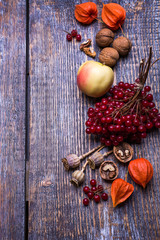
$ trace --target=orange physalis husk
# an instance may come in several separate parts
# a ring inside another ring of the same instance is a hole
[[[128,199],[131,194],[132,194],[134,190],[134,186],[131,184],[127,182],[122,179],[119,178],[119,179],[114,180],[111,187],[111,194],[113,205],[113,207],[115,207],[119,204],[123,202],[127,199]]]
[[[129,173],[132,179],[138,184],[142,186],[145,188],[147,184],[151,179],[153,175],[153,168],[151,164],[147,159],[141,158],[140,159],[132,160],[129,165],[128,168]]]
[[[84,24],[90,24],[93,20],[97,18],[97,13],[98,13],[96,4],[92,2],[85,2],[87,3],[83,3],[75,6],[75,18],[80,22]]]
[[[111,3],[107,4],[103,4],[102,15],[102,19],[105,24],[111,29],[113,30],[117,30],[124,22],[125,21],[126,13],[125,9],[123,7],[116,3]]]

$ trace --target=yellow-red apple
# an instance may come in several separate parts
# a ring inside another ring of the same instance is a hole
[[[109,90],[113,83],[114,78],[114,74],[112,69],[109,67],[99,62],[93,61],[86,61],[86,62],[82,64],[79,68],[77,75],[77,83],[80,90],[87,95],[93,97],[100,97],[102,96]]]

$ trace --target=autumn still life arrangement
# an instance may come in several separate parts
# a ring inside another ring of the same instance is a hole
[[[152,179],[153,173],[153,168],[150,162],[146,159],[140,158],[132,160],[134,152],[129,143],[140,143],[142,138],[146,138],[148,132],[155,128],[160,128],[160,114],[153,101],[153,95],[150,93],[151,87],[145,85],[149,70],[158,59],[151,64],[152,54],[152,47],[149,51],[149,55],[147,60],[143,59],[140,62],[139,71],[139,75],[133,84],[120,82],[112,88],[114,77],[114,73],[111,67],[114,67],[120,57],[126,56],[130,51],[132,47],[132,43],[124,34],[122,27],[126,17],[126,12],[124,8],[118,4],[114,3],[104,4],[101,15],[102,21],[97,18],[98,11],[96,3],[91,2],[87,2],[75,6],[75,17],[77,21],[83,24],[90,24],[95,20],[101,21],[107,26],[101,29],[96,35],[96,44],[102,49],[99,55],[99,62],[93,61],[87,61],[80,66],[77,75],[77,84],[80,90],[88,96],[96,98],[101,97],[108,93],[101,101],[96,103],[94,108],[90,107],[87,112],[88,116],[86,123],[86,133],[95,135],[99,137],[101,144],[88,152],[80,156],[74,154],[70,154],[61,160],[66,170],[74,169],[78,167],[83,159],[87,158],[81,170],[75,170],[72,175],[71,183],[78,187],[84,182],[85,176],[84,172],[87,165],[92,169],[99,168],[100,177],[107,181],[112,181],[111,190],[111,196],[114,207],[128,199],[134,190],[134,186],[127,182],[127,175],[129,173],[134,182],[145,188],[148,182]],[[101,200],[108,201],[108,195],[102,185],[97,185],[95,178],[90,181],[91,187],[87,186],[83,187],[83,192],[88,196],[83,199],[83,203],[86,207],[92,199],[98,204]],[[117,160],[123,163],[129,163],[128,168],[128,172],[125,179],[117,178],[119,171],[117,165],[112,161],[104,160],[109,154],[114,154]],[[90,57],[94,58],[97,54],[91,46],[92,42],[91,39],[86,39],[80,46],[80,50]],[[72,30],[72,32],[67,34],[66,38],[69,42],[75,37],[77,41],[81,42],[81,36],[76,30]],[[115,39],[115,31],[120,28],[123,35]],[[100,151],[107,146],[113,149],[102,154]]]

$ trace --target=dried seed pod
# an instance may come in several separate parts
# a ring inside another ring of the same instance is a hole
[[[82,170],[78,170],[74,171],[72,175],[72,179],[69,181],[76,186],[77,187],[78,187],[82,184],[85,179],[85,176],[84,171],[88,163],[88,161],[86,161],[86,162],[82,168]]]
[[[62,159],[62,161],[66,170],[69,170],[70,168],[74,168],[73,169],[79,166],[80,164],[80,158],[75,154],[69,154],[67,157]]]
[[[114,34],[110,29],[106,28],[102,29],[96,34],[96,42],[98,46],[102,47],[106,47],[108,46],[113,42],[114,38]]]
[[[99,170],[100,172],[101,177],[105,180],[111,180],[109,181],[116,179],[118,175],[118,168],[116,164],[114,162],[110,161],[104,161],[101,165]]]
[[[80,184],[84,181],[85,177],[85,175],[83,171],[81,170],[75,170],[77,171],[73,172],[72,177],[73,178],[69,181],[77,187],[79,187]]]
[[[113,148],[113,152],[116,158],[120,161],[124,163],[129,162],[132,158],[134,153],[133,148],[130,146],[131,145],[125,142],[122,143],[117,146],[114,146]]]
[[[73,169],[79,166],[80,165],[80,161],[95,151],[101,147],[103,145],[99,145],[99,146],[94,148],[88,152],[78,157],[76,154],[70,154],[66,157],[62,159],[62,160],[64,167],[66,170]]]
[[[126,56],[129,52],[131,50],[132,44],[130,40],[127,38],[122,36],[117,38],[113,41],[113,48],[115,48],[121,56]]]
[[[113,48],[109,47],[107,47],[103,49],[102,50],[100,53],[99,57],[99,61],[104,64],[111,67],[115,66],[115,63],[116,65],[118,58],[119,60],[119,54],[117,50]]]
[[[88,158],[89,166],[92,168],[90,169],[94,169],[99,166],[100,166],[100,164],[104,161],[104,157],[106,157],[113,152],[112,150],[103,154],[100,153],[99,150],[97,151],[92,155]]]
[[[141,159],[136,159],[130,162],[128,168],[129,173],[132,179],[138,184],[142,186],[145,188],[148,182],[152,179],[153,173],[153,168],[151,164],[148,160],[144,158],[139,158]]]

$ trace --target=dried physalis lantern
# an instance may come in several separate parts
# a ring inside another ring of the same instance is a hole
[[[99,151],[103,148],[99,148],[97,151],[88,158],[89,165],[91,169],[95,169],[95,168],[100,166],[104,160],[104,157],[106,157],[113,152],[112,150],[108,152],[106,152],[103,154],[102,155]]]
[[[118,145],[119,146],[114,146],[113,148],[113,152],[116,158],[121,162],[125,163],[130,161],[133,157],[133,153],[134,153],[133,149],[128,143],[124,142]]]
[[[80,165],[80,161],[82,160],[95,151],[101,147],[103,145],[99,145],[88,152],[78,157],[76,154],[70,154],[66,156],[66,157],[62,159],[63,164],[66,170],[73,169],[79,166]]]
[[[124,22],[125,21],[126,13],[125,9],[123,7],[116,3],[111,3],[107,4],[103,4],[102,15],[102,19],[105,24],[111,29],[113,30],[117,30]]]
[[[81,170],[77,170],[73,172],[72,177],[72,179],[70,181],[71,183],[77,187],[78,187],[84,182],[85,178],[85,176],[84,171],[88,163],[88,161],[86,161],[86,162],[82,168]]]
[[[122,179],[119,178],[119,179],[114,180],[111,187],[111,196],[113,204],[113,207],[115,207],[119,204],[123,202],[127,199],[128,199],[131,194],[132,194],[134,190],[134,186],[131,184],[127,182]]]
[[[99,170],[100,172],[100,176],[101,174],[102,179],[107,180],[113,180],[117,178],[118,174],[118,168],[116,164],[114,162],[110,161],[104,161],[101,165]]]
[[[151,179],[153,175],[153,168],[151,164],[147,159],[141,158],[139,159],[137,159],[130,162],[128,168],[129,173],[132,179],[138,184],[142,186],[145,188],[147,184]]]
[[[93,20],[97,18],[97,13],[98,13],[96,4],[92,2],[85,2],[87,3],[83,3],[75,6],[75,18],[80,22],[84,24],[90,24]]]

